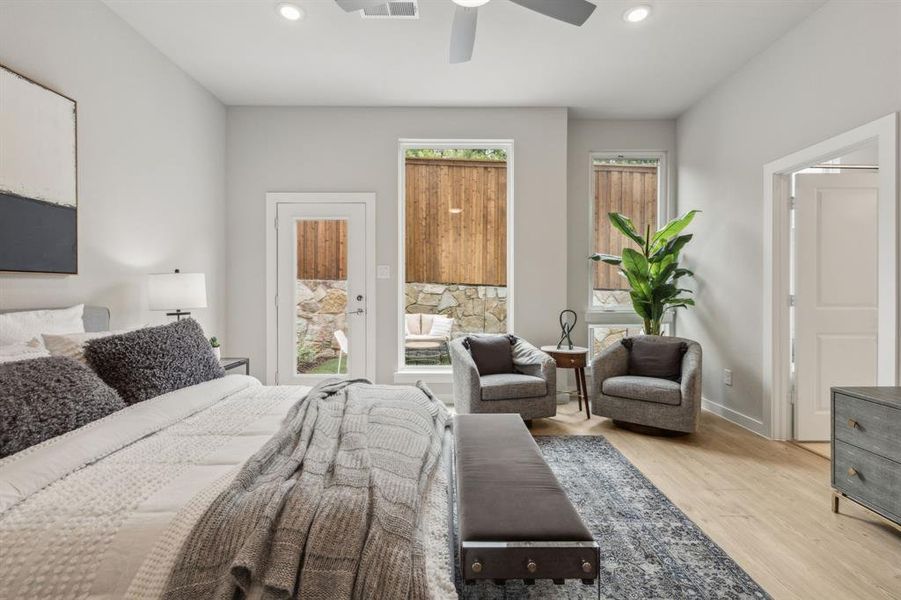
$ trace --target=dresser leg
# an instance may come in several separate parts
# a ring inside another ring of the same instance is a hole
[[[832,496],[831,508],[833,513],[839,513],[839,507],[840,495],[833,491]]]

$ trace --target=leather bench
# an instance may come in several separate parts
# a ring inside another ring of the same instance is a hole
[[[458,511],[461,573],[465,583],[475,580],[493,580],[498,583],[511,579],[523,579],[528,585],[536,579],[551,579],[557,584],[566,579],[580,579],[588,585],[598,579],[599,557],[598,546],[542,456],[538,447],[518,414],[465,414],[454,417],[456,498]]]

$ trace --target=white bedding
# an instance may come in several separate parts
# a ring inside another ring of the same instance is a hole
[[[289,407],[306,393],[309,388],[261,386],[254,378],[233,375],[164,395],[130,407],[101,420],[0,461],[0,596],[20,598],[122,598],[145,559],[181,508],[216,480],[228,477],[276,431]]]
[[[0,461],[0,598],[157,598],[182,541],[208,505],[230,481],[240,466],[276,432],[289,408],[310,390],[304,387],[265,387],[252,377],[233,375],[153,398]],[[442,467],[434,480],[428,506],[429,579],[433,597],[456,597],[448,575],[446,473]]]

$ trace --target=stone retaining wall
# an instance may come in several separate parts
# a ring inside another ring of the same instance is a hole
[[[346,281],[326,280],[297,280],[296,285],[298,348],[298,362],[306,364],[315,364],[329,358],[338,357],[339,347],[334,335],[335,331],[346,327],[346,308],[347,302]]]
[[[405,312],[409,314],[440,314],[454,319],[452,336],[457,337],[470,333],[484,332],[489,333],[505,333],[507,329],[507,288],[499,286],[486,286],[422,283],[407,283],[405,287]]]
[[[405,313],[440,314],[454,319],[453,337],[479,332],[494,333],[505,333],[507,329],[507,287],[416,283],[407,283],[405,289]],[[347,302],[346,281],[322,280],[298,280],[296,284],[298,351],[298,362],[302,365],[312,365],[338,356],[339,347],[334,337],[334,331],[346,328],[346,310]]]

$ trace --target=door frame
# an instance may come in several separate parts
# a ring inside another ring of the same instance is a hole
[[[277,289],[278,267],[277,236],[277,213],[279,204],[302,204],[306,203],[327,204],[351,203],[364,205],[366,238],[364,247],[366,255],[365,263],[366,331],[365,373],[368,379],[375,381],[376,295],[376,239],[375,218],[376,196],[375,192],[267,192],[266,197],[265,235],[266,239],[266,367],[265,378],[268,385],[275,385],[276,379],[278,350]]]
[[[763,248],[763,332],[762,339],[764,428],[770,438],[780,440],[793,439],[790,361],[791,354],[790,307],[790,178],[792,173],[873,143],[878,144],[879,160],[879,198],[894,200],[879,203],[879,237],[878,296],[877,381],[879,385],[898,385],[898,324],[899,320],[898,281],[898,219],[899,189],[898,112],[886,116],[764,165]]]

